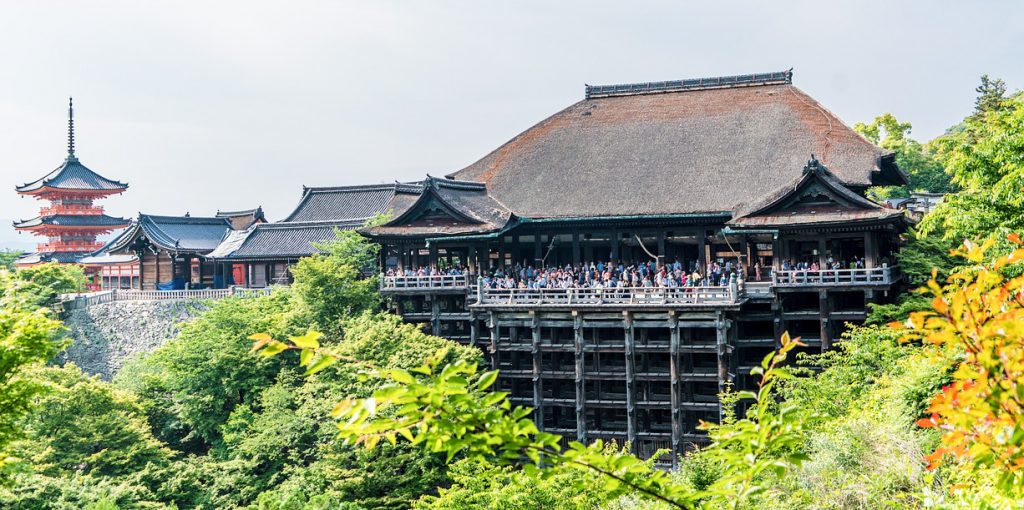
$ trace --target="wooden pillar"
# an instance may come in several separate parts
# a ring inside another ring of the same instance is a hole
[[[534,421],[540,431],[544,431],[544,411],[542,377],[542,356],[540,347],[541,341],[541,329],[539,316],[536,311],[530,311],[532,336],[531,341],[532,369],[533,403],[534,411],[533,415]]]
[[[818,238],[818,259],[819,265],[822,269],[826,269],[827,259],[827,255],[826,251],[827,245],[827,240],[825,234]]]
[[[717,377],[719,393],[724,392],[729,381],[728,362],[727,329],[728,326],[727,322],[720,313],[716,323],[716,339],[717,369],[718,373]],[[720,419],[722,418],[724,409],[720,408]]]
[[[830,300],[827,290],[819,290],[819,316],[821,328],[820,333],[821,351],[823,352],[831,348],[831,330],[830,307]]]
[[[617,262],[620,258],[620,241],[621,233],[618,231],[612,231],[610,235],[611,239],[610,240],[610,257],[612,263]]]
[[[477,346],[479,339],[479,327],[478,318],[474,312],[470,312],[470,321],[469,325],[470,329],[470,340],[469,345],[473,346]]]
[[[872,268],[877,266],[878,255],[875,232],[869,232],[864,233],[864,243],[865,253],[864,262],[865,268]]]
[[[623,319],[625,347],[626,408],[627,416],[627,440],[630,444],[631,451],[636,451],[636,415],[635,404],[636,400],[635,391],[635,330],[632,313],[628,312],[623,312],[624,320]]]
[[[202,286],[204,277],[203,266],[203,262],[204,262],[202,258],[197,258],[198,264],[198,276],[199,280],[198,282],[200,286]]]
[[[506,254],[506,249],[505,236],[500,236],[498,243],[498,262],[497,267],[501,268],[505,268]]]
[[[778,235],[774,235],[772,242],[772,264],[773,272],[781,269],[784,258],[781,241]]]
[[[572,262],[574,266],[579,266],[581,262],[581,256],[580,237],[578,232],[573,232],[572,237]]]
[[[432,242],[428,249],[428,258],[429,258],[427,266],[429,268],[440,268],[439,262],[438,247]]]
[[[662,266],[666,265],[666,234],[664,230],[662,230],[657,233],[657,256],[658,258],[657,265]]]
[[[739,247],[740,252],[738,259],[740,267],[737,270],[737,274],[741,275],[744,280],[748,280],[748,268],[752,266],[749,245],[748,240],[746,235],[742,235],[739,242],[740,248]]]
[[[534,234],[534,241],[533,246],[534,250],[534,267],[539,269],[543,267],[544,265],[541,238],[541,233]]]
[[[431,304],[431,319],[432,335],[436,336],[440,336],[441,332],[440,303],[439,296],[435,294],[430,296]]]
[[[683,427],[681,409],[681,393],[679,348],[680,344],[680,334],[677,316],[674,311],[669,311],[668,326],[670,330],[670,381],[671,403],[671,432],[672,468],[677,470],[679,457],[682,453],[682,435]]]
[[[489,312],[488,324],[490,335],[490,346],[489,351],[492,370],[497,370],[499,365],[498,358],[499,329],[496,316],[494,312]]]
[[[702,224],[699,228],[698,237],[698,260],[700,264],[700,273],[707,278],[708,257],[705,232],[705,228]]]
[[[588,444],[586,420],[585,364],[584,353],[585,345],[583,331],[583,323],[582,318],[577,311],[573,311],[574,350],[575,372],[575,406],[577,429],[577,440],[583,444]]]

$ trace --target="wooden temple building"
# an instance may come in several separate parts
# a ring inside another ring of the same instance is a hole
[[[641,456],[665,447],[677,453],[704,441],[698,420],[718,421],[721,411],[716,394],[729,385],[748,387],[755,382],[747,374],[778,342],[783,331],[802,337],[811,350],[829,349],[847,325],[865,321],[867,304],[888,301],[901,289],[901,276],[893,257],[907,224],[903,214],[865,199],[866,188],[907,182],[892,153],[874,146],[792,83],[791,72],[693,80],[587,87],[584,99],[547,118],[469,166],[444,178],[427,177],[417,198],[404,209],[396,208],[390,221],[362,232],[382,245],[382,288],[396,311],[410,321],[423,323],[436,334],[481,347],[491,366],[500,370],[499,387],[510,392],[514,403],[533,406],[536,423],[545,430],[585,441],[601,438],[629,441]],[[695,286],[532,288],[487,285],[491,277],[542,268],[652,264],[705,273]],[[730,277],[710,282],[706,271],[720,266]]]
[[[868,187],[906,184],[893,153],[874,146],[793,83],[789,72],[661,82],[586,87],[584,99],[548,117],[469,166],[444,177],[428,177],[421,182],[305,189],[297,209],[282,222],[241,225],[222,219],[139,217],[128,231],[104,251],[105,256],[138,256],[143,286],[189,275],[193,282],[241,284],[257,287],[290,282],[289,265],[316,252],[313,243],[331,240],[336,229],[356,229],[381,245],[381,289],[395,312],[435,334],[480,347],[491,366],[501,371],[497,387],[510,392],[514,403],[535,407],[534,418],[541,429],[584,441],[600,438],[628,441],[641,456],[666,447],[677,454],[706,440],[697,427],[699,420],[718,421],[721,411],[716,395],[728,385],[747,388],[755,382],[746,373],[777,345],[783,331],[802,338],[812,350],[828,350],[849,324],[865,321],[867,304],[890,301],[903,287],[894,256],[907,223],[903,212],[882,207],[864,197]],[[533,286],[509,278],[555,268],[636,267],[640,264],[698,275],[682,286],[618,285]],[[369,228],[362,225],[382,213],[390,219]]]

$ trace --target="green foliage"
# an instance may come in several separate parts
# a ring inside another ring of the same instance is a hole
[[[376,266],[377,245],[371,243],[354,231],[337,231],[335,240],[329,243],[318,244],[314,246],[325,253],[301,259],[292,270],[295,280],[292,289],[303,312],[307,314],[311,325],[332,334],[337,334],[342,319],[378,307],[381,298],[377,291]]]
[[[152,436],[142,409],[131,394],[115,389],[109,384],[83,374],[74,364],[61,368],[50,367],[37,369],[31,376],[54,389],[38,399],[36,409],[24,424],[27,438],[14,445],[14,450],[38,472],[54,477],[76,473],[87,475],[116,477],[139,473],[149,465],[166,466],[172,453]]]
[[[263,389],[273,384],[280,369],[280,362],[248,355],[248,336],[258,331],[290,332],[296,328],[291,322],[291,295],[285,290],[279,290],[269,296],[252,299],[229,298],[219,301],[200,317],[183,327],[179,336],[148,356],[132,363],[116,379],[118,385],[143,397],[145,407],[158,437],[173,447],[189,453],[202,453],[221,442],[221,428],[237,405],[255,403]]]
[[[937,142],[938,152],[956,184],[962,187],[962,191],[949,196],[934,212],[923,220],[920,227],[924,234],[939,233],[946,239],[957,243],[964,239],[976,239],[982,236],[1002,240],[1008,233],[1024,230],[1024,215],[1019,214],[1024,204],[1024,194],[1020,193],[1024,185],[1024,98],[1018,96],[1001,102],[999,108],[985,111],[965,121],[963,131],[944,137]]]
[[[61,294],[83,292],[86,280],[83,270],[80,266],[50,263],[20,269],[14,272],[0,275],[0,279],[9,280],[13,283],[5,287],[5,293],[14,293],[27,307],[48,307],[53,305]]]
[[[8,250],[0,250],[0,269],[5,269],[9,271],[14,271],[14,261],[18,259],[22,255],[21,251],[12,250]]]
[[[367,398],[345,399],[332,410],[344,444],[363,444],[369,451],[381,444],[398,445],[401,440],[430,452],[444,454],[447,463],[460,455],[475,462],[522,466],[522,475],[541,482],[570,477],[577,492],[583,483],[572,477],[574,471],[583,471],[600,479],[599,500],[608,501],[629,494],[677,508],[694,508],[701,505],[734,507],[765,490],[760,479],[767,474],[780,476],[806,459],[794,449],[804,433],[797,414],[791,405],[771,406],[777,383],[793,377],[782,365],[789,351],[802,344],[784,334],[781,351],[768,355],[754,372],[763,376],[758,393],[738,392],[735,397],[755,400],[753,417],[729,420],[719,425],[703,424],[714,443],[702,453],[722,467],[718,477],[701,492],[630,454],[607,451],[600,440],[588,447],[575,441],[563,448],[560,436],[540,431],[529,417],[531,409],[511,406],[505,392],[488,391],[499,375],[494,371],[479,373],[476,363],[458,360],[450,361],[448,348],[435,352],[426,363],[411,369],[381,368],[322,347],[309,335],[278,341],[266,335],[254,335],[253,350],[270,357],[289,351],[300,351],[301,365],[310,365],[316,357],[329,357],[363,366],[366,378],[385,378],[390,382]]]
[[[0,297],[0,456],[6,457],[8,443],[24,434],[19,421],[30,411],[36,397],[44,391],[44,386],[25,375],[26,368],[47,360],[58,352],[63,345],[61,324],[55,320],[43,309],[34,307],[35,299],[24,299],[23,289],[34,283],[8,277],[0,272],[0,281],[3,285],[3,291]],[[33,291],[31,296],[39,296]]]
[[[873,143],[896,154],[896,163],[908,176],[908,184],[904,186],[879,189],[875,190],[877,195],[883,198],[890,197],[909,196],[909,192],[918,191],[946,193],[956,190],[949,177],[945,172],[941,163],[929,147],[909,137],[912,127],[909,122],[899,122],[890,112],[877,117],[870,124],[858,123],[853,126],[855,130]]]

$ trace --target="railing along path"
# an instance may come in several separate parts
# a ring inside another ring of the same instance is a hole
[[[724,304],[735,303],[739,296],[738,286],[653,287],[605,288],[583,288],[507,289],[477,288],[477,305],[576,305],[672,305],[695,304]]]
[[[899,266],[886,267],[851,269],[826,269],[814,271],[810,270],[778,270],[772,273],[773,286],[829,285],[887,285],[895,282],[899,276]]]
[[[271,294],[272,288],[257,289],[238,287],[233,287],[226,289],[207,289],[173,290],[166,291],[156,290],[114,289],[87,294],[67,295],[62,297],[65,304],[65,309],[86,307],[118,301],[188,300],[220,299],[232,296],[248,298]]]
[[[423,276],[419,275],[405,276],[400,275],[394,276],[381,274],[381,290],[420,290],[443,289],[464,289],[470,287],[470,279],[469,275],[435,275]]]

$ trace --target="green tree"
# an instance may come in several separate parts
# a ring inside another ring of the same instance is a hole
[[[22,251],[10,250],[2,250],[0,253],[0,269],[5,269],[9,271],[14,271],[14,261],[18,259],[22,255]]]
[[[1019,214],[1024,206],[1024,143],[1024,98],[1019,95],[1001,102],[1001,108],[983,111],[979,115],[965,120],[963,129],[958,133],[941,138],[935,143],[939,155],[955,182],[963,190],[947,196],[944,202],[922,221],[919,228],[924,235],[939,235],[951,243],[958,243],[963,240],[987,237],[1003,241],[1010,232],[1024,231],[1024,215]]]
[[[876,195],[880,197],[904,197],[915,191],[946,193],[956,190],[950,178],[945,172],[942,165],[928,145],[924,145],[910,137],[911,123],[898,121],[890,112],[876,117],[871,124],[858,123],[853,126],[856,131],[873,143],[896,154],[896,163],[908,176],[908,184],[904,186],[876,189]]]
[[[295,280],[292,288],[298,300],[300,308],[307,315],[312,326],[331,334],[338,334],[340,323],[345,317],[357,315],[363,311],[378,307],[381,298],[377,290],[378,282],[376,278],[376,258],[378,247],[354,231],[337,231],[335,241],[313,245],[324,253],[301,259],[292,270]]]
[[[7,288],[4,292],[12,292],[29,307],[48,307],[53,305],[61,294],[81,292],[84,288],[86,280],[83,270],[80,266],[67,264],[47,263],[17,270],[13,274],[8,273],[6,277],[21,283]]]
[[[31,306],[35,299],[24,299],[23,289],[32,283],[12,278],[5,274],[0,274],[0,285],[4,286],[0,300],[0,453],[6,457],[7,447],[11,441],[23,435],[22,419],[29,413],[37,397],[45,391],[44,386],[26,375],[25,371],[32,366],[49,360],[64,345],[62,325],[43,309]]]
[[[1001,79],[992,79],[986,73],[980,77],[981,82],[975,90],[978,95],[975,101],[975,109],[972,118],[977,119],[983,118],[986,112],[998,110],[1003,107],[1003,103],[1007,98],[1007,91],[1005,82]]]

